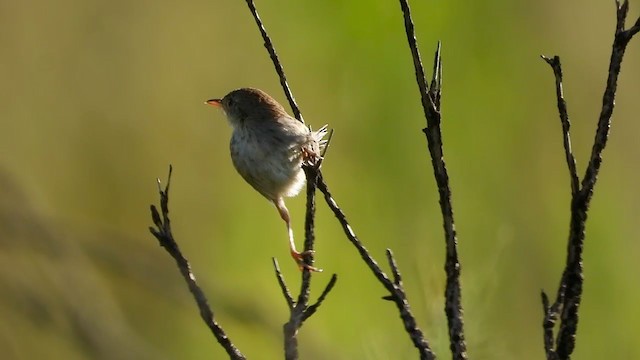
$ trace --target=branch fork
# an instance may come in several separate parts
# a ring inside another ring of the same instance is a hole
[[[545,351],[548,360],[562,360],[569,359],[574,350],[579,317],[578,313],[581,300],[584,279],[582,254],[585,236],[585,225],[590,204],[602,161],[602,155],[607,143],[615,102],[614,102],[621,65],[627,44],[640,30],[640,17],[633,26],[625,30],[625,23],[629,7],[628,1],[621,2],[616,0],[616,26],[606,85],[591,154],[584,176],[580,181],[576,167],[576,161],[571,148],[570,133],[570,123],[563,91],[561,62],[558,56],[551,57],[541,56],[552,69],[555,79],[557,105],[561,123],[565,156],[569,172],[572,199],[570,207],[571,211],[570,229],[568,239],[566,265],[563,271],[554,302],[551,304],[546,293],[542,291],[541,296],[543,308],[543,336]],[[554,337],[554,329],[558,320],[560,321],[558,332]]]

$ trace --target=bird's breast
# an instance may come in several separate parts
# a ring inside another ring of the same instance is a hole
[[[270,128],[257,130],[253,129],[246,129],[239,127],[234,130],[231,140],[230,147],[232,161],[239,174],[252,186],[264,196],[272,200],[277,199],[278,197],[295,195],[300,189],[305,180],[301,168],[302,157],[301,152],[302,142],[294,136]]]

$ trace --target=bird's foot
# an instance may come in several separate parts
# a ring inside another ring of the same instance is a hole
[[[320,162],[322,159],[322,157],[314,151],[305,147],[304,146],[301,150],[302,158],[304,164],[310,166],[317,166]]]
[[[291,254],[291,255],[296,262],[300,270],[306,269],[312,272],[322,272],[323,270],[324,269],[317,268],[312,266],[305,263],[304,257],[313,255],[315,252],[312,250],[302,252],[298,252],[292,249]]]

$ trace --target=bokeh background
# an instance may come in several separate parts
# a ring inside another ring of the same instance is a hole
[[[0,2],[0,350],[4,359],[215,359],[226,357],[205,326],[173,262],[146,229],[151,223],[148,206],[158,201],[156,178],[166,179],[169,163],[174,165],[171,205],[173,230],[230,338],[252,359],[281,359],[281,327],[289,315],[271,268],[271,257],[278,257],[289,285],[297,289],[300,274],[288,256],[285,229],[275,210],[234,173],[227,150],[230,129],[222,114],[202,103],[242,86],[260,87],[286,103],[259,34],[244,1],[4,1]],[[442,40],[444,65],[443,132],[459,238],[468,353],[475,359],[543,359],[540,289],[555,293],[565,256],[569,214],[569,182],[563,154],[551,71],[538,54],[562,55],[575,154],[582,176],[593,138],[607,68],[615,21],[614,1],[493,1],[473,2],[411,1],[418,39],[428,70],[437,40]],[[324,166],[325,178],[361,239],[381,263],[387,246],[395,251],[414,312],[438,356],[448,358],[446,321],[443,314],[444,244],[436,192],[423,133],[423,117],[397,1],[334,1],[310,2],[275,0],[257,2],[307,122],[317,127],[328,122],[336,132]],[[629,45],[621,74],[611,134],[588,222],[585,252],[585,289],[575,357],[581,359],[639,359],[640,299],[639,275],[640,239],[639,140],[640,38]],[[300,333],[301,359],[414,359],[417,355],[403,329],[393,305],[380,299],[385,293],[345,238],[326,206],[320,202],[317,223],[317,263],[326,273],[316,275],[313,292],[316,297],[332,273],[340,274],[338,284],[318,313],[305,324]],[[304,198],[289,199],[298,242],[302,240]],[[630,24],[640,12],[640,1],[631,1]]]

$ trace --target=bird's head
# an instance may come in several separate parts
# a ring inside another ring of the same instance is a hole
[[[234,126],[241,124],[248,121],[255,121],[259,122],[266,121],[274,121],[283,116],[287,115],[285,109],[274,99],[262,90],[251,88],[240,88],[232,91],[220,99],[209,99],[205,103],[222,109],[225,113],[230,123]]]

